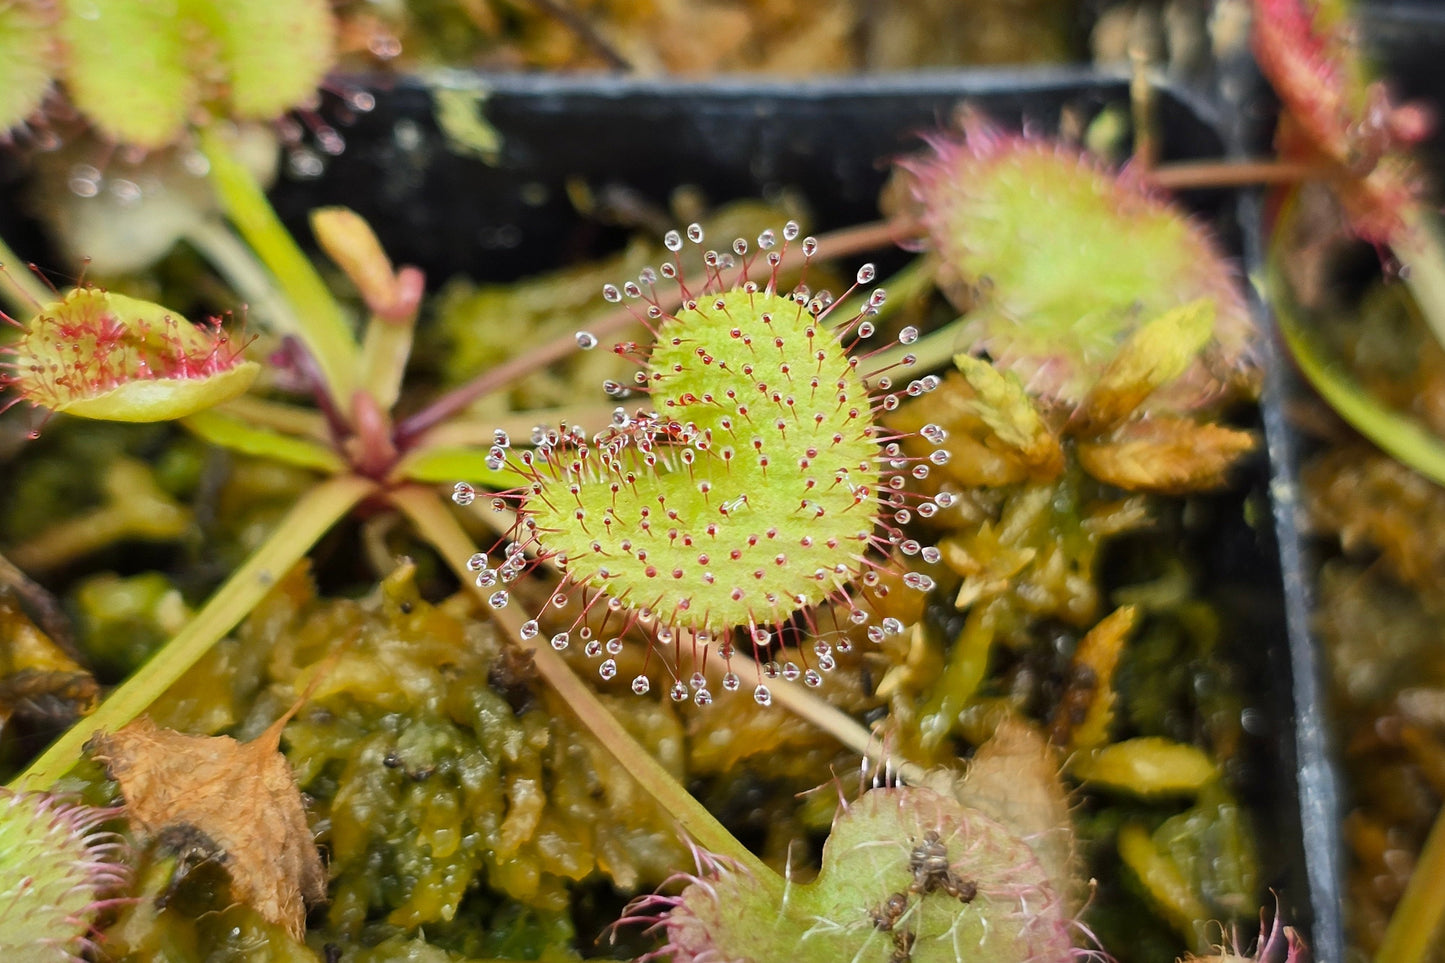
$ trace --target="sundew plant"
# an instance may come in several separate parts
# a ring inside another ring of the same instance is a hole
[[[800,285],[787,294],[778,292],[779,272],[790,243],[799,245],[806,266],[819,244],[789,221],[778,236],[770,229],[759,235],[754,259],[746,239],[735,239],[729,253],[705,251],[703,281],[689,287],[677,260],[641,271],[640,281],[603,287],[604,300],[633,303],[651,344],[621,343],[615,349],[641,366],[629,385],[608,381],[603,390],[621,402],[636,393],[650,403],[632,413],[619,406],[609,427],[590,438],[565,425],[539,430],[531,446],[514,455],[503,433],[489,452],[490,466],[517,472],[523,484],[494,496],[498,512],[518,506],[498,569],[482,554],[469,561],[494,608],[507,605],[509,583],[535,565],[554,565],[565,577],[542,611],[520,625],[523,640],[538,637],[549,608],[576,612],[548,641],[560,651],[575,634],[589,656],[618,655],[628,630],[638,629],[663,650],[672,699],[709,704],[708,656],[723,664],[722,688],[736,692],[743,682],[734,667],[736,629],[765,677],[816,686],[835,664],[831,642],[845,624],[869,625],[876,640],[903,629],[897,619],[872,615],[892,554],[918,555],[921,547],[901,530],[915,510],[926,517],[953,502],[949,492],[927,497],[906,490],[907,478],[926,479],[930,464],[946,464],[945,430],[929,424],[918,433],[939,447],[925,457],[902,452],[905,433],[886,434],[876,416],[939,385],[934,375],[894,385],[893,369],[907,371],[917,358],[907,353],[872,371],[856,346],[871,335],[886,292],[862,290],[856,312],[844,307],[876,272],[867,264],[840,298]],[[775,657],[777,631],[796,616],[816,641],[784,662]],[[934,579],[893,560],[895,583],[926,593]],[[654,286],[661,277],[676,282],[680,305],[665,309]],[[758,704],[770,704],[771,688],[760,680],[751,689]],[[617,660],[606,657],[597,670],[604,680],[617,675]],[[896,338],[904,347],[918,341],[918,329],[906,326]],[[664,240],[669,252],[681,252],[683,236],[674,230]],[[630,684],[640,696],[652,685],[644,670]],[[749,278],[755,259],[767,265],[762,284]],[[704,231],[696,223],[687,229],[688,241],[701,245]],[[474,490],[464,485],[454,496],[470,503]],[[587,616],[594,607],[603,614],[596,631]],[[818,625],[822,607],[833,624]]]
[[[1253,919],[1262,898],[1255,848],[1228,776],[1240,699],[1218,657],[1218,624],[1151,580],[1116,604],[1101,576],[1105,549],[1179,522],[1179,496],[1220,488],[1257,440],[1226,417],[1257,390],[1254,338],[1232,268],[1205,229],[1133,173],[1121,175],[1066,142],[1003,130],[976,113],[893,170],[902,207],[889,220],[815,237],[777,210],[747,230],[691,224],[665,234],[650,255],[541,278],[555,322],[539,344],[518,336],[512,314],[481,331],[464,292],[432,300],[420,269],[394,265],[368,223],[344,207],[313,210],[310,228],[329,266],[308,257],[273,211],[236,127],[310,105],[307,94],[257,101],[250,83],[268,68],[238,36],[260,27],[288,35],[317,64],[335,39],[325,8],[192,4],[182,10],[220,59],[201,72],[166,24],[98,2],[111,43],[135,27],[184,94],[149,89],[142,71],[95,78],[69,59],[96,38],[66,10],[22,3],[0,28],[55,43],[29,70],[15,117],[42,131],[63,96],[108,140],[191,152],[211,197],[182,231],[247,318],[195,323],[120,280],[51,291],[5,252],[12,336],[3,359],[9,418],[59,438],[89,422],[178,423],[195,451],[225,452],[236,476],[297,478],[291,498],[207,591],[177,604],[169,582],[79,580],[82,646],[44,648],[48,667],[94,683],[87,650],[122,597],[167,631],[94,705],[77,702],[57,740],[15,764],[14,791],[78,793],[114,804],[132,852],[96,851],[58,939],[102,941],[118,958],[145,958],[172,944],[237,956],[262,944],[299,958],[571,958],[588,951],[587,914],[608,916],[618,951],[701,959],[1059,960],[1099,953],[1139,906],[1151,921],[1122,953],[1207,951],[1202,921]],[[110,502],[8,547],[14,583],[42,603],[96,552],[137,539],[179,540],[193,516],[143,460],[105,465]],[[505,360],[440,387],[421,376],[442,335],[417,320],[436,304],[436,328],[507,343]],[[1187,662],[1216,682],[1197,728],[1176,726],[1180,679],[1140,686],[1144,666]],[[570,403],[535,406],[520,385],[563,363]],[[1115,923],[1096,926],[1087,880],[1114,866]],[[329,538],[357,538],[374,569],[359,577],[317,546]],[[901,240],[924,252],[891,279],[863,259]],[[578,273],[592,288],[585,307],[556,306]],[[491,294],[510,311],[529,293],[526,282]],[[1057,245],[1061,216],[1090,243]],[[337,577],[364,597],[323,594]],[[133,82],[151,101],[109,94]]]

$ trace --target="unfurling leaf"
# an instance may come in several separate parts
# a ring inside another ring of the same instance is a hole
[[[227,736],[197,736],[160,728],[143,717],[116,732],[94,736],[90,744],[91,753],[105,764],[111,777],[119,783],[133,825],[148,839],[160,837],[185,838],[189,846],[206,848],[205,856],[217,858],[229,873],[233,897],[254,907],[265,919],[284,927],[298,940],[304,932],[306,907],[325,898],[326,875],[308,825],[294,774],[277,745],[290,712],[251,742],[241,743]]]
[[[1078,442],[1077,453],[1081,466],[1095,478],[1126,490],[1178,494],[1215,489],[1223,485],[1228,471],[1244,456],[1255,449],[1258,439],[1251,433],[1212,424],[1199,424],[1183,418],[1159,417],[1129,422],[1104,440]]]
[[[346,207],[335,206],[315,209],[309,214],[312,232],[321,247],[355,285],[370,310],[379,313],[390,309],[397,300],[397,277],[390,260],[371,227],[358,213]]]
[[[255,379],[261,367],[243,359],[242,351],[217,324],[197,325],[159,305],[92,288],[78,288],[43,309],[23,327],[21,338],[8,350],[3,382],[21,398],[40,408],[96,419],[135,422],[172,420],[216,405],[242,394]]]
[[[1201,299],[1169,310],[1138,328],[1128,337],[1076,411],[1071,425],[1078,434],[1089,435],[1113,428],[1136,410],[1152,392],[1183,374],[1211,338],[1216,310],[1212,301]]]
[[[1027,466],[1034,480],[1047,480],[1057,476],[1063,469],[1063,453],[1057,438],[1044,422],[1033,402],[1016,376],[1000,372],[987,362],[967,354],[958,354],[954,359],[956,366],[978,396],[972,410],[987,424],[1004,448]]]

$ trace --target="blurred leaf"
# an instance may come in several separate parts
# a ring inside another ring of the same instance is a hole
[[[1167,311],[1132,332],[1087,395],[1073,417],[1071,425],[1078,433],[1087,435],[1110,429],[1133,413],[1154,390],[1182,375],[1211,338],[1216,311],[1212,300],[1200,299]]]
[[[345,464],[335,451],[314,441],[254,426],[239,418],[220,411],[208,410],[190,415],[183,420],[184,426],[201,438],[212,443],[243,454],[263,457],[293,465],[329,473],[339,472],[345,468]]]
[[[1213,424],[1200,424],[1184,418],[1156,417],[1125,424],[1105,440],[1080,441],[1076,449],[1079,462],[1088,473],[1100,480],[1127,490],[1176,495],[1219,488],[1225,484],[1227,473],[1242,457],[1255,449],[1258,439],[1251,433]]]
[[[1044,422],[1017,376],[1000,372],[986,361],[967,354],[959,354],[954,357],[955,365],[979,396],[972,408],[1006,448],[1016,453],[1038,481],[1056,477],[1063,469],[1063,453],[1057,438]]]

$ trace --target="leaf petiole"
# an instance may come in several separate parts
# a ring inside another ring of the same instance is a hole
[[[239,232],[274,276],[297,319],[297,335],[314,359],[330,398],[348,406],[357,385],[359,349],[340,308],[312,264],[282,224],[251,172],[234,156],[222,132],[213,125],[201,128],[198,134],[200,148],[210,163],[212,182],[224,210]]]
[[[329,529],[376,486],[370,480],[348,475],[326,481],[302,495],[275,527],[269,538],[241,565],[182,630],[153,655],[148,662],[108,696],[96,711],[71,727],[9,785],[14,790],[35,790],[48,788],[77,762],[87,741],[99,730],[116,730],[144,711],[247,615],[295,563],[300,560]]]

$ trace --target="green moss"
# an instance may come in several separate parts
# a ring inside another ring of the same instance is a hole
[[[75,589],[74,598],[82,644],[97,666],[114,677],[122,677],[141,665],[150,654],[184,625],[190,614],[188,607],[171,581],[161,573],[148,572],[126,578],[105,572],[88,578]]]
[[[469,956],[518,954],[520,958],[558,958],[574,952],[570,891],[577,881],[605,878],[625,893],[658,882],[688,858],[674,827],[635,783],[608,764],[606,754],[531,677],[527,662],[505,652],[490,628],[451,608],[431,606],[419,598],[406,565],[366,601],[320,600],[303,572],[285,578],[242,628],[240,641],[220,646],[156,708],[162,722],[207,730],[239,724],[238,735],[251,735],[288,704],[315,669],[324,674],[314,695],[286,730],[283,743],[302,789],[311,796],[333,880],[319,936],[343,947],[391,941],[403,958],[416,937]],[[624,717],[635,734],[672,770],[681,772],[682,722],[661,702],[628,699]],[[335,664],[322,662],[339,648]]]

